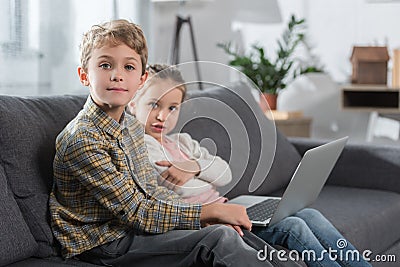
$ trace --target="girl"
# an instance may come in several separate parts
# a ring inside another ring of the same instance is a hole
[[[223,186],[231,182],[231,172],[227,163],[219,157],[212,155],[188,134],[183,133],[166,135],[173,130],[177,122],[180,110],[180,105],[184,100],[186,93],[185,83],[180,72],[177,68],[157,64],[148,67],[150,78],[142,89],[129,104],[128,109],[145,127],[145,138],[150,160],[161,174],[162,179],[159,183],[173,190],[182,197],[184,201],[205,203],[216,202],[225,202],[226,198],[220,197],[216,187]]]
[[[227,201],[219,196],[215,188],[229,183],[231,179],[231,174],[228,164],[219,157],[211,156],[205,148],[200,147],[199,143],[191,138],[188,134],[175,134],[167,136],[177,123],[180,105],[184,99],[186,91],[181,74],[176,68],[162,65],[153,65],[148,68],[150,78],[129,105],[129,109],[144,126],[146,135],[145,140],[148,147],[150,161],[155,163],[156,167],[160,170],[162,178],[160,183],[174,190],[187,201],[202,201],[203,203],[211,201]],[[308,256],[301,258],[310,266],[371,266],[362,257],[352,244],[346,241],[333,225],[318,211],[314,209],[306,208],[292,215],[273,225],[266,227],[253,227],[253,232],[268,243],[274,245],[280,245]],[[338,246],[339,242],[345,242],[347,246]],[[359,258],[348,256],[358,254]]]

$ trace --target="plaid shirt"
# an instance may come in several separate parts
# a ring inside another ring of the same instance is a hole
[[[187,204],[180,201],[178,195],[162,186],[157,185],[157,173],[149,162],[143,136],[143,128],[138,121],[131,116],[124,114],[121,125],[111,118],[94,103],[90,96],[82,111],[66,127],[58,136],[56,142],[56,153],[54,161],[54,183],[49,202],[51,217],[51,222],[53,233],[62,246],[62,255],[67,258],[77,255],[92,248],[125,236],[132,229],[139,234],[144,233],[161,233],[175,229],[199,229],[201,204]]]

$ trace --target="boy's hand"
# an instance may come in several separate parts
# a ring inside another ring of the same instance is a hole
[[[203,205],[200,217],[201,223],[205,226],[211,224],[219,223],[224,224],[228,224],[233,226],[236,231],[238,227],[242,227],[248,230],[252,230],[251,229],[252,224],[248,217],[245,207],[240,205],[235,204],[221,203],[212,203],[214,204]]]
[[[172,190],[174,186],[180,186],[184,185],[187,181],[191,179],[200,172],[200,168],[197,162],[192,160],[187,160],[189,161],[178,162],[160,161],[156,162],[157,165],[165,167],[168,167],[168,169],[161,173],[161,177],[165,179],[161,183],[161,185],[165,186]]]

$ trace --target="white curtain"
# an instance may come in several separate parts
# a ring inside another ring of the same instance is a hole
[[[136,23],[139,5],[142,0],[67,0],[0,0],[0,94],[17,95],[44,95],[86,93],[86,89],[81,86],[77,77],[76,70],[79,63],[79,45],[83,32],[87,31],[92,25],[101,23],[114,18],[124,18]]]

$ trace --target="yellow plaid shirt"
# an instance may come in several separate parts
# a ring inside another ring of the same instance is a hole
[[[152,233],[156,234],[175,229],[199,229],[201,205],[183,203],[175,193],[157,184],[157,173],[148,160],[147,151],[144,141],[143,128],[138,121],[131,116],[124,114],[121,123],[116,122],[97,106],[89,97],[83,109],[66,127],[58,136],[56,142],[56,153],[54,161],[54,183],[49,202],[51,218],[51,224],[54,235],[61,244],[63,257],[68,258],[95,247],[125,236],[132,229],[138,233]]]

